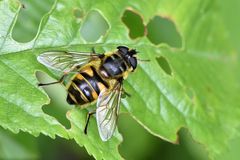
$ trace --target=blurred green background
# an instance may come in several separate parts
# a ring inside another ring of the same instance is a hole
[[[207,160],[207,153],[203,146],[193,141],[190,135],[186,129],[181,129],[179,133],[179,144],[175,145],[162,140],[154,136],[149,133],[127,114],[121,114],[118,123],[118,125],[120,132],[123,136],[124,141],[119,147],[119,151],[124,158],[132,160],[135,159],[141,160],[148,159],[177,160],[181,159],[188,160]],[[62,160],[69,159],[73,160],[78,159],[93,159],[86,151],[83,147],[79,147],[73,140],[66,140],[58,137],[54,139],[41,135],[38,137],[34,137],[26,133],[21,132],[16,135],[4,129],[0,128],[0,159],[55,159]],[[55,0],[44,0],[40,1],[36,0],[21,0],[23,6],[15,26],[12,33],[12,37],[17,41],[22,43],[31,41],[37,33],[39,24],[41,19],[51,8]],[[44,112],[57,118],[62,124],[68,128],[70,128],[70,124],[65,115],[68,110],[72,108],[65,102],[66,93],[63,87],[59,85],[55,85],[44,88],[51,100],[50,104],[43,107]],[[106,23],[99,15],[92,12],[83,26],[80,31],[85,40],[90,41],[94,41],[109,27]],[[39,72],[37,74],[39,81],[44,82],[55,81],[45,73]],[[221,159],[234,159],[237,154],[237,149],[232,149],[226,157],[221,157]],[[139,29],[139,33],[135,33],[131,36],[134,38],[142,36],[143,30]],[[101,23],[102,27],[92,29],[91,26],[94,26],[94,23]],[[235,144],[239,143],[239,139],[232,141],[232,148],[236,148]],[[126,25],[132,22],[131,20],[127,19],[122,19]],[[82,17],[81,13],[75,10],[76,17]],[[175,42],[178,37],[172,37],[176,39],[168,40]],[[179,46],[178,41],[174,45]],[[150,27],[154,30],[154,26],[147,26]]]

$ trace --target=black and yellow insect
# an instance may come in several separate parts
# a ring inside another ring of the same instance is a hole
[[[94,50],[93,53],[79,52],[52,51],[48,51],[43,53],[38,56],[38,61],[48,67],[65,72],[59,81],[50,83],[43,84],[39,84],[39,86],[52,85],[50,84],[62,83],[66,77],[70,73],[74,73],[74,75],[71,79],[66,86],[68,94],[67,97],[67,101],[69,104],[78,105],[85,107],[91,103],[97,102],[97,107],[95,111],[89,112],[84,132],[87,133],[87,128],[90,116],[96,113],[96,118],[99,132],[100,136],[103,141],[107,141],[111,137],[114,132],[116,125],[117,118],[119,110],[121,95],[124,91],[122,85],[123,80],[127,78],[128,74],[136,69],[137,65],[137,59],[136,57],[137,51],[124,46],[118,46],[116,51],[103,54],[96,54]]]

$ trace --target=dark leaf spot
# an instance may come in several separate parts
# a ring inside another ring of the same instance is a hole
[[[83,13],[79,8],[75,8],[74,10],[73,8],[73,14],[77,19],[81,19],[83,17]]]

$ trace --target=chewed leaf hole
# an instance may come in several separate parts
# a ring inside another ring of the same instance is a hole
[[[72,107],[67,104],[66,100],[66,96],[65,89],[62,85],[58,84],[54,84],[56,85],[49,85],[41,88],[48,94],[49,98],[51,99],[50,104],[44,105],[42,108],[43,112],[48,115],[53,117],[64,126],[69,129],[71,126],[69,121],[66,117],[66,112],[72,108]],[[37,80],[38,78],[39,83],[47,83],[56,81],[56,79],[54,79],[49,76],[46,73],[38,71],[36,73]]]
[[[181,48],[182,46],[182,39],[179,33],[176,28],[175,24],[170,19],[161,17],[159,16],[155,16],[147,25],[148,34],[147,35],[148,38],[152,43],[157,45],[163,43],[163,44],[167,44],[172,47],[177,48]]]
[[[126,25],[129,30],[129,34],[130,38],[135,39],[139,37],[143,37],[145,34],[145,27],[143,23],[143,20],[141,16],[135,12],[130,10],[126,10],[123,15],[122,18],[123,23]]]
[[[172,75],[172,71],[168,62],[166,58],[162,56],[161,57],[157,57],[156,59],[161,68],[165,71],[166,74],[171,75]]]
[[[83,11],[82,11],[78,8],[74,8],[73,11],[73,15],[78,19],[84,18],[83,17],[83,13],[84,15]]]
[[[97,11],[93,10],[94,11],[90,11],[82,25],[80,32],[83,38],[84,39],[89,42],[93,42],[98,40],[101,36],[104,36],[109,28],[109,26],[105,18]]]
[[[22,0],[22,6],[20,11],[16,22],[12,31],[12,38],[17,41],[20,42],[25,43],[31,41],[36,35],[38,31],[38,27],[40,23],[41,19],[51,8],[54,2],[54,0],[36,1]]]

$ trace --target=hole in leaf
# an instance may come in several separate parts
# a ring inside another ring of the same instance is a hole
[[[135,12],[130,10],[126,10],[123,15],[122,18],[123,23],[127,26],[129,30],[129,34],[130,38],[135,39],[139,37],[140,37],[144,36],[145,32],[145,27],[143,23],[143,20],[141,16]]]
[[[82,12],[79,8],[75,8],[74,10],[73,8],[73,15],[78,19],[84,18],[83,17],[83,10]]]
[[[56,85],[51,85],[43,87],[42,87],[44,90],[48,95],[51,101],[50,100],[50,104],[44,105],[42,108],[43,112],[51,116],[56,118],[59,122],[67,128],[70,128],[71,126],[69,121],[66,117],[66,113],[72,108],[71,106],[67,104],[66,99],[66,93],[65,89],[62,85],[58,84],[54,84]],[[38,71],[36,72],[36,76],[39,82],[43,83],[47,83],[56,81],[57,80],[50,77],[46,74],[42,72]]]
[[[150,41],[154,44],[159,45],[157,44],[163,43],[167,44],[172,47],[177,48],[181,48],[182,46],[182,40],[180,35],[176,28],[175,24],[169,19],[158,16],[156,16],[148,23],[147,28],[148,32],[147,36]]]
[[[172,75],[172,72],[169,64],[166,58],[162,56],[161,57],[157,57],[156,59],[161,68],[165,71],[165,73],[169,74],[167,75]]]
[[[91,42],[97,41],[101,36],[105,35],[107,31],[109,28],[109,26],[105,18],[97,11],[93,10],[87,16],[81,28],[80,32],[82,36],[86,41]]]
[[[38,30],[38,27],[40,23],[41,18],[50,10],[54,2],[54,0],[47,0],[37,1],[39,0],[33,1],[25,0],[21,0],[22,6],[15,25],[12,32],[12,38],[17,41],[23,43],[31,41],[36,35]]]

